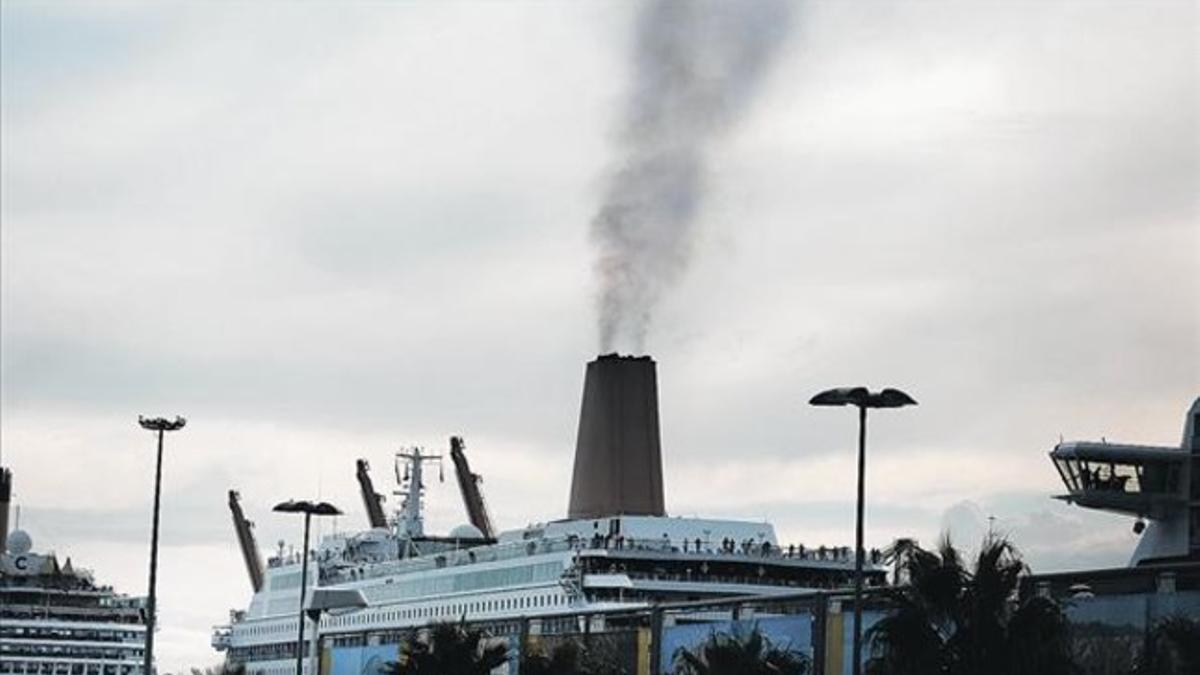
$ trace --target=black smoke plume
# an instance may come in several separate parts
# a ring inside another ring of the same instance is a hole
[[[714,1],[651,0],[638,13],[633,58],[633,81],[619,139],[618,154],[604,198],[592,222],[592,235],[599,248],[599,328],[601,353],[619,348],[641,353],[654,309],[664,291],[678,280],[688,263],[693,245],[693,231],[704,188],[707,156],[714,144],[744,115],[773,56],[786,33],[791,11],[789,3],[775,0]]]

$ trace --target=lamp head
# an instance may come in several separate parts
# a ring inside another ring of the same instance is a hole
[[[306,502],[299,502],[295,500],[289,500],[275,505],[272,510],[276,512],[293,513],[299,513],[304,511],[301,504],[306,504]]]
[[[319,502],[313,505],[312,515],[333,516],[342,515],[343,512],[335,506],[327,502]]]
[[[138,420],[140,426],[144,429],[156,431],[174,431],[184,427],[186,423],[186,419],[177,415],[174,420],[168,420],[162,417],[154,418],[149,418],[139,415]]]
[[[840,406],[853,405],[860,408],[896,408],[918,404],[913,398],[903,391],[892,388],[887,388],[879,392],[871,392],[865,387],[843,387],[824,391],[811,398],[809,404],[815,406]]]
[[[812,397],[809,402],[812,406],[832,406],[861,405],[870,396],[866,387],[843,387],[824,391]]]
[[[338,508],[327,502],[313,502],[305,500],[290,500],[280,503],[273,507],[272,511],[287,513],[303,513],[311,515],[329,516],[334,515],[341,515],[342,513]]]
[[[880,408],[897,408],[912,405],[917,405],[917,402],[908,394],[898,389],[890,388],[886,388],[876,394],[871,394],[869,407]]]

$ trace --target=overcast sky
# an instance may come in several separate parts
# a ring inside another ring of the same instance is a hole
[[[145,591],[154,439],[136,425],[137,414],[187,415],[188,427],[170,437],[165,470],[159,659],[165,670],[215,663],[208,630],[250,598],[224,499],[227,488],[240,488],[264,549],[299,535],[299,522],[270,514],[273,502],[317,494],[346,508],[339,528],[363,527],[352,460],[371,459],[378,485],[389,487],[390,455],[404,444],[443,448],[450,434],[463,434],[495,519],[504,528],[564,516],[584,364],[598,352],[592,220],[607,186],[630,84],[635,3],[26,3],[7,0],[0,7],[0,345],[3,463],[13,468],[22,523],[40,550],[55,549],[130,594]],[[875,547],[906,535],[930,544],[947,524],[968,545],[996,518],[1037,571],[1125,563],[1136,542],[1127,519],[1087,513],[1049,499],[1062,488],[1045,454],[1063,437],[1178,445],[1185,410],[1200,392],[1200,269],[1197,9],[1193,2],[889,2],[800,4],[743,117],[711,146],[689,265],[658,305],[645,344],[659,364],[667,506],[671,514],[770,519],[784,542],[852,544],[855,418],[849,411],[807,408],[811,393],[836,385],[902,386],[921,406],[874,415],[870,429],[868,543]],[[466,519],[451,481],[430,489],[430,528],[443,531]]]

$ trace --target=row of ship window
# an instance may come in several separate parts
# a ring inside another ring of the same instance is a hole
[[[141,665],[118,664],[51,663],[45,662],[22,661],[14,659],[5,658],[0,660],[0,675],[141,675],[142,669]]]
[[[266,668],[256,667],[249,675],[294,675],[295,671],[295,664],[289,660],[286,665],[282,665]],[[307,663],[302,665],[304,673],[309,673],[309,667]]]
[[[96,621],[102,619],[104,623],[131,624],[139,624],[143,621],[141,615],[137,610],[121,611],[108,610],[104,612],[102,617],[97,618],[97,610],[93,608],[79,608],[56,606],[49,608],[42,605],[20,605],[11,603],[6,599],[0,602],[5,611],[5,619],[10,621],[25,620]]]
[[[251,635],[260,635],[281,633],[286,632],[295,633],[297,629],[295,625],[289,624],[279,624],[251,627],[246,630]]]
[[[371,590],[387,588],[387,590],[402,593],[399,597],[411,597],[441,593],[458,592],[523,584],[556,579],[563,571],[562,561],[553,561],[528,565],[520,565],[487,570],[470,571],[419,578],[404,579],[393,587],[391,583],[381,584],[366,589],[369,595]],[[272,578],[269,585],[271,590],[275,591],[296,588],[300,585],[300,573],[293,573]]]
[[[563,573],[563,562],[555,561],[484,570],[474,570],[441,574],[419,578],[400,578],[390,579],[364,587],[362,591],[371,600],[377,602],[414,599],[423,597],[511,587],[557,581]]]
[[[232,648],[229,655],[230,660],[243,663],[254,661],[269,661],[295,658],[295,643],[291,642],[274,643]],[[309,643],[307,639],[304,643],[304,652],[309,653]]]
[[[461,616],[465,614],[482,613],[565,606],[567,602],[566,597],[560,594],[540,594],[540,595],[491,600],[452,603],[443,605],[390,610],[328,618],[324,622],[329,626],[339,626],[360,625],[379,622]],[[296,630],[295,626],[289,623],[276,624],[251,627],[247,630],[250,635],[259,635],[289,633]]]
[[[412,600],[426,597],[544,583],[559,580],[564,570],[562,561],[553,561],[493,569],[446,573],[421,578],[393,577],[361,588],[364,595],[373,604]],[[294,611],[295,598],[276,598],[268,601],[268,612],[275,613]],[[299,586],[299,574],[290,574],[271,579],[271,589],[277,590]]]
[[[459,616],[469,614],[563,606],[567,600],[562,594],[544,594],[540,595],[481,601],[455,603],[444,605],[412,608],[335,617],[328,620],[328,625],[335,626],[359,625],[384,621],[393,621],[409,619],[422,619]]]
[[[67,628],[55,627],[27,626],[7,626],[0,623],[0,639],[34,639],[57,640],[82,640],[90,642],[141,642],[143,635],[139,632],[124,630]]]
[[[105,660],[127,659],[131,660],[140,659],[144,656],[141,644],[124,648],[52,644],[29,642],[14,642],[2,641],[0,645],[0,661],[23,657],[61,658]]]

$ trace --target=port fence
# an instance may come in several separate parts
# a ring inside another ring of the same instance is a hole
[[[676,656],[681,649],[695,649],[715,633],[746,635],[756,629],[774,647],[808,658],[813,675],[842,675],[851,672],[853,597],[850,591],[803,591],[765,596],[760,595],[605,610],[549,612],[498,621],[466,621],[467,625],[484,631],[510,646],[509,675],[519,675],[521,656],[540,653],[547,654],[566,642],[574,642],[589,661],[602,663],[632,675],[668,675],[674,672]],[[370,631],[322,634],[319,675],[380,675],[378,668],[387,662],[399,660],[401,643],[419,635],[423,629]],[[863,632],[889,610],[881,589],[864,590]]]
[[[582,612],[569,610],[533,614],[515,619],[467,621],[468,626],[479,629],[511,648],[507,674],[519,675],[521,656],[540,653],[547,654],[566,642],[573,642],[591,663],[598,662],[630,675],[672,675],[679,650],[699,648],[712,634],[745,634],[757,629],[774,647],[807,657],[813,675],[847,675],[852,672],[853,596],[849,590],[795,592]],[[1180,616],[1200,621],[1200,588],[1192,578],[1183,586],[1097,596],[1087,592],[1059,599],[1070,625],[1076,662],[1087,675],[1126,675],[1148,644],[1152,632],[1161,621]],[[382,675],[386,663],[399,661],[402,644],[428,628],[373,630],[322,634],[318,675]],[[885,589],[864,590],[863,633],[891,610]]]

